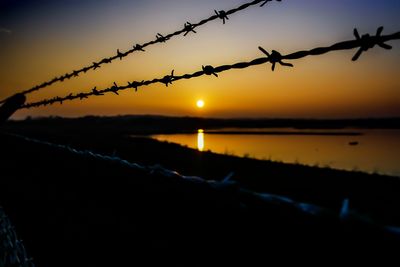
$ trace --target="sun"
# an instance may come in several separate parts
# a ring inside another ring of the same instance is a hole
[[[200,100],[197,101],[196,106],[201,109],[202,108],[205,106],[205,102],[204,101],[200,99]]]

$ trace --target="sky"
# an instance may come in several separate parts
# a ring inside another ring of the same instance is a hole
[[[280,66],[272,73],[270,64],[221,73],[218,78],[210,76],[176,82],[168,87],[161,84],[145,87],[137,92],[125,91],[118,96],[113,94],[39,108],[18,111],[13,118],[24,118],[28,116],[62,116],[75,117],[89,115],[155,114],[178,116],[290,118],[336,118],[391,117],[400,116],[400,41],[392,41],[393,51],[375,48],[362,55],[359,61],[353,63],[351,59],[356,51],[342,51],[293,61],[295,68],[284,68]],[[145,53],[136,53],[69,81],[51,86],[28,96],[29,101],[87,91],[96,86],[98,89],[110,87],[114,81],[118,84],[163,77],[174,69],[176,74],[191,73],[201,69],[202,65],[219,65],[251,60],[263,56],[258,45],[270,51],[274,49],[284,54],[353,39],[353,29],[357,27],[361,33],[374,33],[379,26],[385,26],[384,33],[388,34],[400,31],[400,0],[340,0],[332,1],[310,0],[283,0],[270,2],[264,7],[254,6],[231,16],[224,26],[221,21],[214,21],[196,30],[197,34],[177,37],[164,44],[158,44],[147,48]],[[167,34],[182,28],[186,21],[194,23],[213,15],[214,10],[227,10],[251,0],[108,0],[0,0],[0,95],[1,99],[103,58],[115,55],[117,49],[124,51],[130,49],[135,43],[143,43],[155,39],[156,33]],[[200,99],[205,101],[204,109],[196,108],[196,102]]]

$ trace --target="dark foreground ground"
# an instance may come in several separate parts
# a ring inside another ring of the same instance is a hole
[[[400,182],[399,178],[284,164],[205,153],[144,138],[134,138],[108,133],[104,134],[61,132],[57,135],[25,129],[24,135],[80,149],[86,149],[106,155],[112,155],[147,166],[158,164],[186,175],[194,175],[213,180],[220,180],[233,173],[231,180],[237,183],[217,188],[201,183],[197,184],[179,179],[166,177],[157,172],[151,173],[132,169],[115,163],[77,155],[56,148],[33,143],[10,135],[0,134],[1,161],[0,204],[12,221],[19,236],[23,240],[28,252],[38,267],[63,266],[227,266],[231,265],[252,266],[266,265],[274,261],[318,262],[321,257],[324,262],[341,262],[347,255],[359,262],[374,257],[384,260],[397,255],[400,245],[397,235],[382,228],[386,225],[400,226]],[[285,196],[299,202],[316,205],[326,210],[326,216],[306,214],[281,203],[265,203],[239,193],[238,187],[254,191]],[[348,199],[352,212],[371,218],[370,223],[350,218],[344,220],[339,218],[344,198]],[[15,127],[14,132],[22,131]]]

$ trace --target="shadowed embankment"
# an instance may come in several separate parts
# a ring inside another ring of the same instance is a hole
[[[398,246],[397,236],[384,231],[380,226],[387,225],[399,226],[400,184],[398,178],[307,167],[204,153],[174,145],[143,138],[131,138],[118,135],[92,135],[64,133],[57,136],[29,133],[43,140],[109,155],[114,154],[124,159],[144,165],[159,164],[187,175],[197,175],[208,179],[221,180],[230,173],[234,173],[232,181],[237,183],[219,187],[164,176],[156,172],[151,173],[133,169],[109,162],[77,155],[51,147],[40,145],[8,135],[1,135],[2,167],[2,177],[0,187],[0,201],[37,266],[105,266],[134,265],[141,262],[141,266],[160,264],[176,266],[195,266],[212,265],[219,262],[223,265],[244,261],[248,265],[253,262],[263,263],[275,259],[286,260],[279,256],[296,255],[300,261],[310,260],[309,253],[341,259],[348,254],[355,258],[360,255],[365,259],[385,249],[387,253]],[[316,216],[298,211],[291,206],[277,202],[264,202],[243,193],[238,188],[290,197],[296,201],[317,205],[327,211]],[[371,217],[376,224],[363,223],[353,218],[344,219],[339,217],[344,199],[349,199],[350,207],[354,212]],[[365,250],[361,253],[356,252],[354,248]]]

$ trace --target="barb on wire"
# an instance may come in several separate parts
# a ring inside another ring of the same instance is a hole
[[[222,20],[223,20],[223,24],[225,24],[227,19],[228,21],[229,19],[225,11],[223,10],[220,11],[214,10],[215,13],[218,17],[219,18]]]
[[[97,87],[95,87],[92,89],[92,93],[97,96],[104,95],[104,94],[99,92],[98,90],[97,92]]]
[[[184,35],[184,36],[188,36],[186,35],[190,33],[190,32],[197,33],[194,29],[193,23],[192,25],[190,22],[186,22],[184,25],[185,31],[186,31]]]
[[[100,63],[93,62],[93,70],[95,70],[101,67],[100,64]]]
[[[156,78],[152,80],[128,82],[128,85],[122,86],[118,86],[115,82],[112,87],[99,91],[93,91],[86,93],[80,93],[75,95],[71,94],[65,97],[57,97],[27,104],[20,108],[30,108],[44,106],[67,100],[82,99],[95,95],[98,95],[110,92],[118,94],[118,91],[133,88],[137,91],[139,87],[151,85],[152,84],[161,83],[167,86],[173,82],[185,79],[190,79],[206,75],[213,75],[217,77],[219,73],[233,69],[244,69],[249,67],[268,63],[272,63],[272,68],[273,72],[277,63],[284,66],[293,67],[293,64],[284,62],[282,60],[295,60],[310,56],[322,55],[330,52],[342,50],[348,50],[358,48],[364,51],[368,43],[368,49],[377,45],[388,50],[389,45],[385,44],[388,41],[400,39],[400,32],[389,35],[380,35],[383,29],[382,27],[378,29],[378,34],[374,36],[365,35],[364,41],[360,41],[359,39],[341,42],[327,47],[319,47],[309,50],[295,52],[287,55],[281,55],[278,51],[272,50],[272,53],[268,53],[264,48],[260,47],[258,48],[268,57],[257,58],[249,62],[241,62],[230,65],[225,65],[214,67],[210,65],[202,66],[202,70],[190,74],[186,74],[178,76],[174,75],[174,71],[162,78]]]
[[[213,76],[218,77],[218,75],[215,71],[214,67],[210,66],[212,65],[208,65],[206,66],[202,66],[203,72],[207,75],[215,75]]]
[[[172,70],[171,75],[167,75],[162,78],[161,81],[163,83],[166,85],[167,88],[170,83],[172,86],[172,82],[173,82],[175,78],[174,74],[174,70]]]
[[[181,35],[186,36],[189,32],[196,33],[195,29],[208,23],[218,19],[222,19],[225,25],[225,20],[229,20],[228,16],[256,5],[260,3],[265,2],[260,6],[264,6],[268,2],[273,0],[255,0],[250,2],[243,4],[238,7],[231,9],[228,11],[215,11],[216,15],[213,15],[208,18],[204,19],[197,23],[191,24],[193,23],[187,22],[185,23],[183,29],[177,31],[173,33],[167,35],[163,35],[159,33],[156,35],[156,39],[143,44],[139,44],[133,45],[133,48],[125,52],[121,52],[118,48],[116,56],[114,53],[114,56],[102,59],[97,62],[93,62],[92,65],[81,68],[70,73],[67,73],[58,77],[56,77],[51,80],[35,86],[19,93],[24,94],[28,94],[40,90],[53,84],[59,82],[63,82],[67,79],[70,79],[74,77],[78,77],[80,74],[88,72],[90,70],[95,70],[100,69],[101,65],[110,63],[115,60],[118,59],[122,60],[125,57],[137,51],[145,52],[144,48],[145,48],[158,43],[165,43],[174,37]],[[0,103],[4,103],[5,100],[1,100]],[[277,0],[275,1],[281,2],[281,0]]]
[[[360,36],[357,29],[354,29],[354,37],[355,35],[357,41],[361,43],[359,50],[357,52],[352,59],[354,61],[358,60],[362,53],[367,51],[372,48],[376,45],[380,46],[380,47],[388,50],[392,49],[392,46],[386,44],[382,41],[377,41],[372,38],[369,34],[366,34],[361,37]],[[383,30],[383,27],[380,27],[377,29],[376,36],[378,39],[381,35]]]
[[[226,178],[221,181],[213,180],[208,180],[198,176],[187,176],[166,168],[160,165],[148,166],[137,164],[113,155],[105,155],[93,152],[89,150],[81,150],[65,145],[48,142],[16,134],[7,133],[5,134],[21,140],[27,142],[45,147],[84,159],[88,159],[107,164],[112,164],[118,168],[124,168],[130,171],[134,171],[160,178],[171,184],[178,182],[184,182],[188,185],[193,186],[207,186],[208,192],[212,192],[220,194],[242,208],[249,208],[253,207],[260,208],[277,208],[308,217],[309,222],[319,218],[318,222],[322,223],[322,218],[330,222],[339,220],[343,224],[353,224],[356,222],[364,226],[368,226],[368,233],[373,229],[381,231],[393,237],[400,237],[400,228],[389,225],[382,224],[363,214],[351,209],[349,199],[345,199],[340,212],[321,206],[309,203],[299,202],[287,196],[256,192],[242,187],[239,183],[231,180],[233,174],[229,174]],[[11,228],[6,230],[12,229],[11,236],[7,239],[12,241],[16,240],[16,232]],[[23,248],[18,251],[20,255],[26,255],[25,249]],[[0,224],[5,217],[1,217],[2,211],[0,207]],[[29,267],[34,267],[34,265],[26,265]],[[225,189],[230,187],[230,191]],[[13,266],[21,267],[17,265],[9,265]],[[0,256],[0,264],[2,263]],[[0,238],[2,233],[0,231]],[[31,259],[29,263],[32,264]]]
[[[110,90],[112,92],[117,95],[119,95],[118,90],[119,92],[119,87],[116,82],[112,83],[115,85],[111,87]]]
[[[170,37],[166,37],[159,33],[156,35],[156,38],[157,42],[164,43],[169,40],[170,40]]]
[[[122,59],[125,55],[123,52],[122,54],[118,48],[117,51],[117,56],[121,61]]]
[[[142,45],[138,44],[137,44],[133,46],[133,51],[140,51],[145,52],[145,50],[144,50]]]
[[[2,207],[0,207],[0,266],[4,266],[27,267],[34,267],[33,259],[29,257],[27,253],[24,245],[22,241],[18,239],[18,237],[14,227],[11,223],[10,219],[6,215]]]
[[[130,88],[134,88],[136,93],[138,89],[138,87],[142,86],[142,85],[144,82],[144,80],[140,82],[135,81],[133,82],[128,82],[128,87]]]
[[[259,46],[259,50],[261,50],[266,56],[267,54],[267,59],[268,59],[271,64],[272,62],[272,71],[276,70],[275,69],[276,63],[278,63],[283,66],[294,67],[294,65],[290,63],[284,63],[282,60],[282,55],[278,52],[276,50],[272,50],[272,52],[271,54],[267,52],[264,48],[260,47]]]

